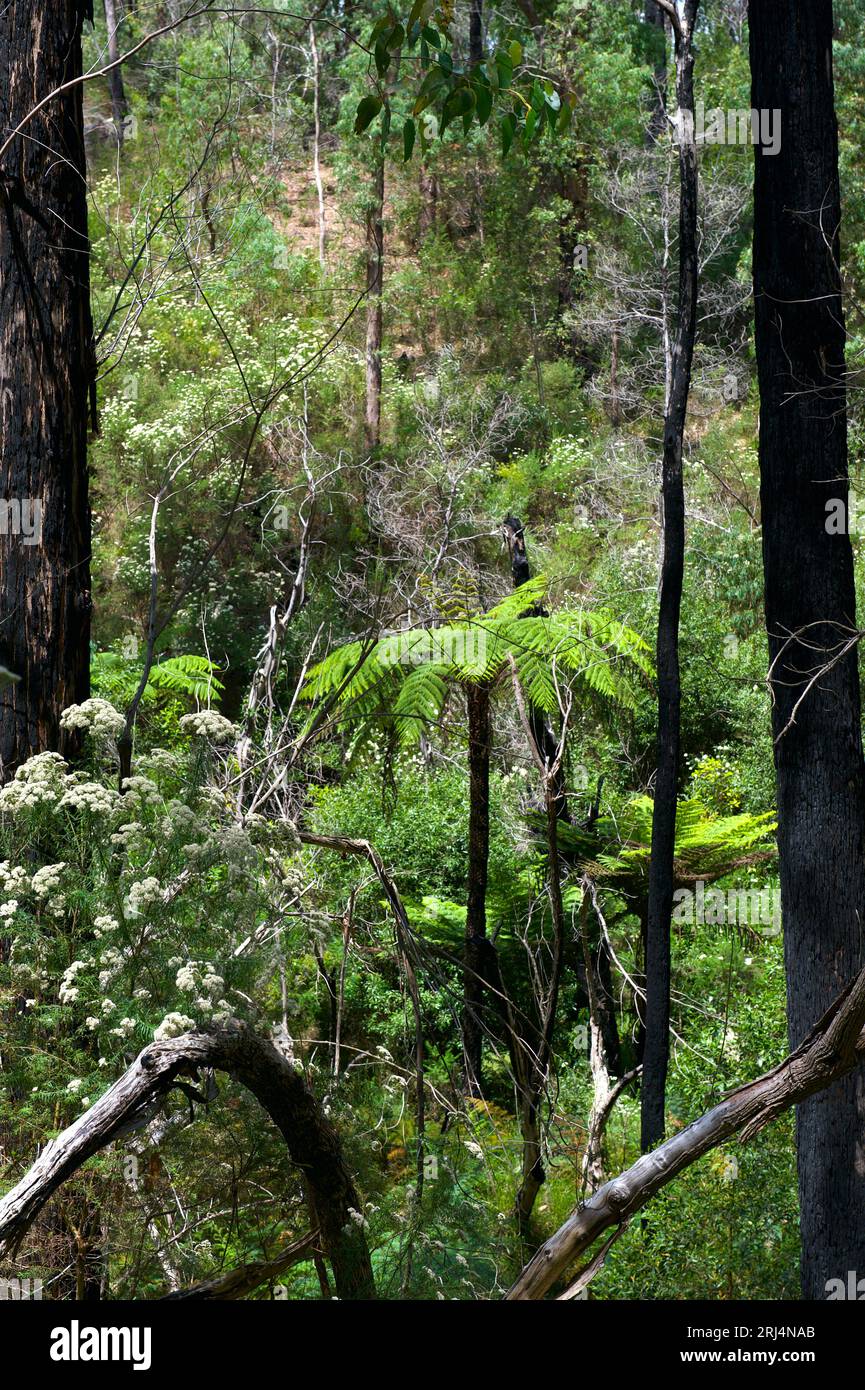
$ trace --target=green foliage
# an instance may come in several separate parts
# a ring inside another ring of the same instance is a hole
[[[529,703],[549,714],[559,709],[558,679],[571,680],[591,698],[630,708],[634,705],[633,675],[651,673],[646,646],[639,635],[604,611],[560,609],[540,617],[533,615],[547,592],[547,581],[542,577],[530,580],[484,615],[451,624],[399,632],[379,639],[368,652],[359,641],[336,650],[310,670],[302,693],[313,703],[334,695],[341,708],[350,712],[353,729],[369,728],[384,715],[392,722],[398,739],[403,745],[416,742],[427,728],[440,721],[451,685],[497,684],[513,671]]]
[[[523,44],[511,37],[489,59],[463,66],[451,42],[451,16],[442,9],[436,9],[435,0],[415,0],[404,25],[390,10],[376,21],[368,37],[374,58],[376,92],[360,99],[353,129],[362,134],[382,112],[381,142],[384,149],[390,132],[392,108],[388,84],[389,72],[405,51],[413,56],[420,77],[411,110],[403,128],[403,159],[410,160],[418,134],[422,153],[454,123],[460,121],[464,138],[475,124],[482,130],[495,114],[498,121],[502,156],[506,158],[517,135],[526,151],[545,132],[558,137],[569,131],[577,97],[565,84],[532,75],[523,65]]]

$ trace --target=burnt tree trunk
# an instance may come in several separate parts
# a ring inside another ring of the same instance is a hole
[[[752,99],[756,108],[782,112],[781,150],[774,157],[755,150],[754,284],[757,358],[761,404],[759,441],[766,617],[772,673],[780,864],[790,1040],[795,1047],[861,965],[865,891],[863,812],[865,792],[856,647],[822,675],[790,719],[812,672],[834,659],[855,616],[853,555],[848,534],[827,534],[827,503],[847,499],[845,334],[839,266],[840,193],[832,63],[832,0],[813,0],[807,7],[790,0],[750,0]],[[798,1108],[797,1131],[804,1298],[824,1299],[827,1280],[865,1269],[865,1077],[862,1068]],[[803,641],[788,637],[808,627]]]
[[[0,776],[6,776],[32,753],[62,747],[59,717],[64,707],[87,697],[89,686],[90,578],[90,521],[87,474],[87,421],[93,357],[89,293],[89,259],[81,85],[49,101],[16,136],[12,134],[38,101],[60,85],[82,75],[81,30],[87,7],[78,0],[57,0],[49,6],[26,0],[0,9],[0,145],[6,146],[0,156],[0,520],[0,663],[23,678],[0,695]]]
[[[491,742],[490,693],[486,684],[468,685],[466,692],[468,719],[468,750],[470,783],[467,910],[464,951],[464,993],[463,1038],[465,1075],[464,1082],[467,1093],[476,1096],[483,1095],[482,1061],[483,1055],[483,1013],[489,949],[486,924],[486,901],[489,849],[489,774]]]
[[[471,0],[469,20],[469,55],[470,63],[474,65],[480,64],[483,60],[484,53],[483,46],[483,0]]]
[[[367,301],[366,336],[366,395],[365,432],[367,449],[376,451],[380,442],[381,395],[382,381],[382,289],[384,246],[383,227],[384,175],[384,159],[379,157],[376,163],[366,220],[366,279]]]
[[[557,760],[558,740],[551,727],[544,711],[529,702],[528,708],[529,724],[536,752],[542,763],[549,769],[557,762],[553,778],[552,794],[556,820],[570,822],[563,760]],[[502,526],[510,557],[513,585],[516,590],[531,578],[531,569],[528,558],[523,527],[519,518],[509,514],[503,521]],[[544,616],[545,610],[534,605],[521,616]]]
[[[663,1138],[665,1123],[665,1092],[669,1053],[670,998],[670,930],[674,885],[674,857],[680,741],[681,691],[679,665],[679,621],[684,570],[685,522],[683,475],[683,446],[695,336],[698,270],[697,239],[698,170],[695,144],[692,37],[699,0],[688,0],[675,26],[680,184],[679,282],[677,334],[673,350],[669,402],[665,417],[662,474],[662,556],[657,643],[658,703],[657,756],[650,865],[646,953],[646,1020],[641,1109],[641,1147],[646,1152]]]

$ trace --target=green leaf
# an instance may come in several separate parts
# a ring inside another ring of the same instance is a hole
[[[515,40],[508,45],[508,53],[512,66],[516,67],[522,62],[523,50],[521,44]]]
[[[361,100],[357,108],[354,130],[358,134],[365,131],[384,106],[381,97],[370,95]]]
[[[435,9],[435,0],[414,0],[409,16],[407,28],[411,30],[415,23],[419,23],[423,28]],[[424,34],[428,42],[433,42],[429,38],[428,32]]]
[[[496,55],[495,60],[495,65],[498,72],[499,84],[502,89],[506,89],[511,86],[513,75],[513,65],[508,54],[500,50]]]
[[[405,122],[403,130],[403,139],[404,161],[408,162],[411,160],[415,142],[416,134],[416,129],[414,120],[409,117]]]
[[[370,45],[374,46],[381,36],[392,26],[393,22],[391,15],[387,13],[378,20],[373,27],[369,37],[369,41]]]
[[[477,118],[480,126],[484,126],[488,120],[492,111],[493,99],[492,91],[488,85],[483,85],[476,88],[477,106]]]
[[[510,113],[503,118],[500,126],[501,131],[502,153],[503,157],[506,157],[511,147],[515,135],[517,122],[514,113]]]
[[[384,40],[380,39],[376,44],[374,50],[374,60],[379,77],[386,74],[391,61],[391,55]]]
[[[458,117],[472,113],[475,105],[475,95],[473,91],[465,86],[454,90],[448,97],[443,108],[440,129],[442,135],[450,121]]]
[[[397,23],[386,37],[384,41],[388,50],[392,53],[396,53],[401,47],[405,39],[405,31],[402,25]]]
[[[418,116],[435,100],[442,89],[448,85],[448,80],[439,67],[433,67],[426,75],[422,83],[416,100],[412,109],[412,115]]]

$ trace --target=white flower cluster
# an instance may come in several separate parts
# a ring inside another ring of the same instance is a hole
[[[154,1040],[158,1041],[171,1039],[195,1028],[194,1020],[178,1012],[169,1012],[154,1031]]]
[[[111,843],[131,854],[146,847],[146,831],[144,825],[138,821],[129,821],[118,828],[111,836]]]
[[[56,804],[66,782],[66,762],[59,754],[48,752],[35,755],[17,769],[14,778],[0,790],[0,811],[14,812],[23,809]]]
[[[175,982],[177,987],[181,992],[195,996],[193,1003],[198,1014],[206,1019],[219,1023],[225,1022],[231,1015],[230,1006],[224,998],[220,998],[225,989],[225,980],[206,962],[188,961],[178,969]]]
[[[104,991],[114,979],[124,964],[124,956],[120,951],[112,947],[102,952],[99,957],[99,963],[103,968],[98,975],[99,988]],[[110,1000],[104,1000],[102,1006],[103,1013],[112,1012],[115,1006]]]
[[[177,776],[181,769],[181,761],[177,754],[166,749],[156,748],[138,758],[138,765],[141,770],[160,776]]]
[[[31,883],[32,890],[37,898],[48,898],[59,890],[61,874],[66,867],[65,861],[56,864],[46,865],[34,872]]]
[[[183,716],[180,720],[180,728],[189,735],[200,737],[216,745],[224,745],[236,741],[237,733],[235,725],[225,717],[213,711],[207,710]]]
[[[11,866],[9,861],[1,861],[0,866],[0,890],[5,894],[14,894],[28,891],[30,886],[30,879],[25,869],[20,865]]]
[[[194,810],[185,802],[172,798],[167,804],[165,816],[161,824],[162,833],[169,837],[176,835],[190,835],[206,828]]]
[[[117,809],[119,794],[97,782],[84,781],[75,783],[66,790],[58,803],[60,809],[77,810],[85,810],[95,816],[111,816]]]
[[[31,883],[32,892],[37,899],[46,901],[49,912],[55,916],[62,916],[66,908],[66,898],[60,890],[60,882],[63,871],[66,867],[65,861],[52,865],[45,865],[34,873]]]
[[[162,888],[158,880],[151,876],[140,881],[132,883],[123,904],[125,918],[129,920],[138,918],[144,914],[150,906],[162,901]]]
[[[82,730],[98,737],[115,738],[122,732],[125,722],[124,718],[108,701],[98,698],[90,698],[79,704],[73,704],[62,713],[60,721],[61,727],[66,730]]]
[[[78,987],[75,983],[76,976],[82,970],[86,968],[84,960],[76,960],[71,963],[62,976],[59,988],[59,999],[62,1004],[70,1004],[76,1002],[80,992]]]
[[[162,805],[162,796],[156,783],[149,778],[141,775],[136,775],[123,780],[124,802],[131,807],[142,808],[148,805]]]
[[[135,1029],[136,1025],[134,1020],[128,1017],[124,1017],[118,1026],[109,1030],[112,1035],[124,1040],[131,1036]]]

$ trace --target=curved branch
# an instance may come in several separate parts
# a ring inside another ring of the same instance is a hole
[[[865,970],[836,1001],[801,1045],[775,1069],[742,1087],[637,1162],[582,1203],[552,1237],[537,1252],[506,1295],[506,1300],[540,1300],[573,1260],[583,1254],[604,1231],[625,1223],[682,1170],[735,1134],[744,1143],[777,1116],[853,1070],[865,1057]]]
[[[240,1300],[268,1281],[279,1276],[292,1266],[311,1257],[319,1241],[318,1230],[308,1233],[294,1242],[273,1260],[266,1262],[260,1261],[241,1266],[185,1289],[180,1289],[164,1296],[160,1301],[199,1300]]]
[[[224,1070],[251,1091],[283,1135],[292,1161],[300,1168],[315,1200],[324,1248],[332,1264],[339,1298],[375,1298],[370,1259],[359,1213],[359,1200],[336,1134],[302,1076],[272,1043],[237,1021],[218,1029],[193,1032],[148,1046],[106,1093],[55,1139],[49,1143],[19,1183],[0,1202],[0,1249],[10,1250],[16,1246],[50,1196],[92,1156],[121,1135],[156,1100],[163,1100],[183,1077],[194,1076],[202,1068]]]

